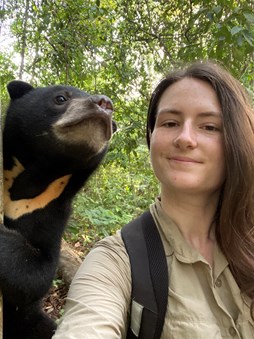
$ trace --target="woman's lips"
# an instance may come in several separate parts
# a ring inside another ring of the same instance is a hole
[[[176,156],[172,156],[168,158],[170,159],[168,160],[177,161],[175,162],[191,163],[202,163],[199,161],[189,157]]]

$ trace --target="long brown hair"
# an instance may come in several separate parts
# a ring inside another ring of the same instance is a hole
[[[171,73],[164,78],[157,86],[151,98],[148,111],[147,124],[147,143],[150,148],[150,136],[153,131],[155,123],[158,103],[163,92],[172,84],[186,77],[190,77],[199,79],[209,83],[215,91],[218,97],[222,110],[223,132],[225,152],[226,174],[225,182],[221,190],[221,194],[216,215],[216,238],[219,245],[227,258],[232,273],[240,288],[241,292],[246,294],[251,300],[251,314],[254,319],[254,112],[251,107],[250,98],[242,85],[228,72],[215,62],[207,61],[205,62],[196,62],[185,69]]]

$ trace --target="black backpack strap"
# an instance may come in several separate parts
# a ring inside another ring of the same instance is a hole
[[[141,319],[140,330],[133,333],[132,323],[128,331],[127,339],[135,338],[156,339],[160,338],[163,327],[167,307],[168,297],[168,271],[166,257],[163,245],[158,231],[156,225],[150,212],[148,210],[139,217],[123,227],[121,231],[122,237],[128,254],[130,259],[132,279],[132,310],[135,305],[141,305]]]

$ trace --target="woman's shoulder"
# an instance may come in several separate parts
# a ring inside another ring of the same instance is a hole
[[[100,277],[101,280],[113,283],[116,280],[122,281],[123,275],[128,282],[128,289],[130,284],[131,278],[129,258],[122,240],[120,231],[117,231],[114,235],[108,236],[97,242],[87,255],[84,260],[79,269],[76,275],[76,280],[80,278],[83,279],[83,278],[87,279],[88,275],[91,277]]]
[[[103,250],[117,252],[119,252],[119,250],[127,255],[123,241],[121,235],[121,230],[117,230],[115,234],[106,237],[100,240],[94,245],[93,250],[99,250],[97,251]]]
[[[90,251],[86,257],[84,263],[87,267],[88,263],[94,263],[95,266],[111,266],[109,267],[116,266],[123,268],[121,269],[129,270],[130,263],[129,262],[129,258],[121,236],[121,231],[119,230],[114,234],[106,237],[98,241]]]

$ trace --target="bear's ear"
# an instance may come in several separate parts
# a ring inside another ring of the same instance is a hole
[[[15,80],[11,82],[7,85],[7,88],[11,99],[14,100],[19,98],[33,89],[33,87],[29,84],[25,82],[19,80]]]

